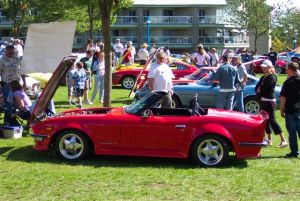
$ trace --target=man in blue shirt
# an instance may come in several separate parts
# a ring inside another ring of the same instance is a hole
[[[232,58],[228,55],[224,55],[223,58],[223,62],[225,62],[221,65],[217,71],[214,76],[214,80],[219,82],[220,89],[219,92],[217,99],[217,108],[219,108],[224,109],[225,105],[227,110],[232,110],[233,108],[233,103],[234,95],[236,91],[236,85],[241,85],[241,81],[240,81],[237,69],[233,66],[231,64],[231,60]]]

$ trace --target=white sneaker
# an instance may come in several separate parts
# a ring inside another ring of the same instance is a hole
[[[84,104],[92,105],[94,103],[88,100],[83,102],[85,103]]]

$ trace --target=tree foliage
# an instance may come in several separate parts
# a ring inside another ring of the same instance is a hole
[[[300,30],[300,11],[295,8],[287,8],[289,9],[285,9],[283,14],[279,17],[274,25],[272,32],[272,37],[277,39],[279,40],[287,46],[285,47],[292,47],[293,41],[294,40],[298,38],[299,38]]]
[[[239,27],[246,30],[251,34],[254,36],[255,44],[255,51],[257,51],[257,41],[259,37],[263,36],[268,35],[271,28],[271,15],[272,7],[266,5],[266,0],[232,0],[230,6],[230,10],[229,8],[230,13],[233,17],[231,19],[232,22]]]

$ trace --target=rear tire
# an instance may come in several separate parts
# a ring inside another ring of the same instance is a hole
[[[257,99],[253,96],[245,98],[244,103],[244,107],[245,113],[250,114],[257,114],[260,110],[260,105]]]
[[[200,165],[206,167],[215,167],[223,165],[228,160],[229,154],[228,146],[224,139],[216,135],[206,135],[196,140],[192,146],[191,153],[192,159]]]

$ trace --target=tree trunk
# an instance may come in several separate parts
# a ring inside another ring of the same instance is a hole
[[[105,70],[104,89],[104,102],[103,106],[106,107],[111,107],[111,99],[112,79],[112,59],[111,44],[110,25],[111,20],[110,19],[111,13],[111,9],[107,8],[105,4],[101,6],[103,6],[104,7],[102,12],[101,13],[102,22],[101,26],[103,35],[104,43],[105,63]]]
[[[94,26],[93,27],[94,22],[93,24],[94,6],[92,5],[88,5],[88,9],[87,12],[88,10],[89,22],[89,38],[92,39],[93,39],[93,34],[94,28],[93,30]]]

